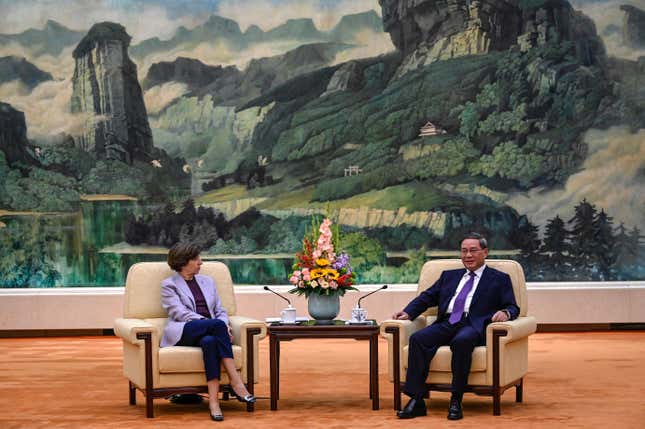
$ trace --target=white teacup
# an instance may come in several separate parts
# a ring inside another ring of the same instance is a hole
[[[354,307],[351,312],[351,321],[354,322],[364,322],[367,318],[367,310],[364,309],[359,307]]]
[[[281,318],[283,323],[295,323],[296,321],[296,309],[290,305],[289,306],[281,311]]]

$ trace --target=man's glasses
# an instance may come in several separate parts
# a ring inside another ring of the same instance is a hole
[[[485,249],[461,249],[461,254],[464,255],[471,254],[473,255],[483,251]]]

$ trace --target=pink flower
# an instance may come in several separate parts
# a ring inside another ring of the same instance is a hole
[[[335,258],[333,245],[332,242],[332,233],[330,227],[332,223],[330,219],[325,218],[319,228],[320,235],[317,242],[316,248],[313,252],[313,258],[316,259],[323,257],[323,256],[331,262],[333,262]]]
[[[329,287],[334,290],[338,288],[338,283],[335,281],[333,280],[329,282]]]
[[[302,276],[303,280],[308,281],[312,280],[311,279],[310,272],[309,268],[303,268],[302,271]]]
[[[290,283],[294,285],[296,285],[297,284],[299,280],[299,276],[293,275],[292,275],[289,280]]]

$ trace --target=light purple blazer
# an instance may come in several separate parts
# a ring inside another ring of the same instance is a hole
[[[160,346],[162,347],[173,346],[180,340],[182,335],[184,326],[188,321],[205,318],[196,312],[196,306],[194,298],[190,289],[185,280],[177,273],[172,276],[163,280],[161,292],[163,308],[168,312],[168,320],[165,326],[163,335]],[[223,307],[215,286],[214,280],[208,276],[197,274],[195,278],[203,294],[212,318],[216,318],[222,320],[227,324],[229,323],[227,312]]]

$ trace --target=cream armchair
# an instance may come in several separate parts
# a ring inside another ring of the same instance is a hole
[[[178,393],[192,393],[207,392],[202,353],[199,347],[176,346],[160,348],[159,344],[168,315],[161,305],[161,281],[173,273],[165,262],[146,262],[133,265],[127,275],[125,291],[124,318],[116,319],[114,325],[115,334],[123,339],[123,369],[125,377],[129,380],[129,398],[131,406],[136,404],[136,389],[140,390],[146,398],[146,413],[149,418],[153,417],[153,399],[172,395]],[[259,377],[258,360],[258,342],[266,336],[266,325],[262,322],[237,315],[233,285],[229,270],[222,262],[205,262],[201,268],[201,273],[212,277],[215,281],[218,293],[228,314],[234,337],[233,349],[234,363],[251,394],[254,390],[254,384]],[[222,371],[221,383],[225,399],[228,397],[227,385],[229,381],[226,372]],[[253,411],[253,404],[247,404],[248,411]]]
[[[489,324],[486,331],[486,346],[476,347],[473,352],[472,362],[466,391],[493,396],[493,415],[501,415],[500,403],[501,394],[511,386],[516,386],[516,402],[522,402],[523,388],[523,379],[528,369],[528,337],[536,331],[536,318],[527,315],[527,295],[524,274],[520,264],[511,260],[488,260],[487,265],[510,275],[516,300],[520,310],[518,318],[512,321],[493,323]],[[431,324],[437,317],[437,307],[432,307],[413,321],[405,320],[386,320],[381,325],[381,335],[388,340],[389,360],[388,368],[390,380],[394,383],[394,408],[398,411],[401,407],[401,388],[406,376],[408,357],[408,345],[410,336],[415,332]],[[450,391],[452,378],[451,367],[451,351],[449,345],[439,348],[430,365],[430,371],[426,383],[428,391]],[[421,272],[417,291],[417,295],[432,285],[444,270],[463,268],[462,261],[456,260],[434,260],[425,263]]]

